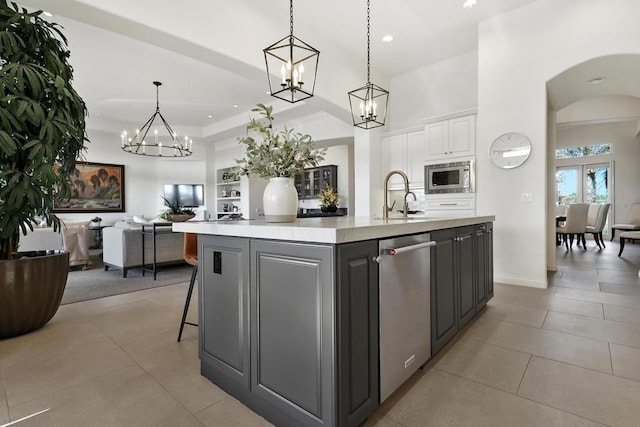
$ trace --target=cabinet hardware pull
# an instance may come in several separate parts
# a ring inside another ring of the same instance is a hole
[[[407,246],[398,248],[393,248],[383,249],[382,252],[383,255],[387,255],[394,256],[399,254],[408,252],[428,247],[432,247],[436,245],[436,241],[431,241]]]
[[[461,242],[467,239],[472,237],[472,235],[464,235],[466,236],[459,237],[458,236],[455,240],[459,242]]]
[[[440,206],[456,206],[459,204],[457,203],[440,203]]]

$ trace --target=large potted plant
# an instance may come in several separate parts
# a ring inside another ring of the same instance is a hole
[[[325,149],[316,149],[311,136],[295,132],[285,126],[282,130],[277,131],[273,129],[273,107],[262,104],[258,104],[251,110],[262,115],[262,119],[251,118],[247,129],[248,135],[237,140],[246,146],[246,153],[244,158],[236,160],[241,169],[240,174],[248,176],[255,175],[269,180],[263,195],[263,206],[266,222],[290,222],[295,221],[297,214],[298,198],[293,179],[296,173],[302,173],[305,167],[317,166],[319,161],[324,159]],[[251,134],[251,132],[260,136],[260,140],[256,140]]]
[[[75,169],[76,162],[85,148],[85,127],[86,105],[71,85],[72,74],[66,40],[57,24],[47,22],[41,16],[41,11],[31,13],[15,4],[0,0],[0,151],[2,155],[0,159],[0,339],[29,332],[44,325],[57,311],[67,279],[69,254],[63,251],[30,253],[17,253],[20,236],[42,219],[56,231],[60,231],[61,222],[53,213],[54,202],[67,198],[71,191],[69,177]]]

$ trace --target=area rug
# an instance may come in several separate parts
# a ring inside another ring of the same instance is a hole
[[[100,257],[100,253],[92,250],[90,256],[90,264],[86,270],[73,267],[69,272],[66,286],[61,304],[66,304],[98,298],[180,283],[189,282],[193,267],[186,265],[180,265],[162,268],[157,273],[157,279],[153,281],[153,274],[146,272],[144,278],[140,269],[132,269],[128,271],[126,279],[122,277],[122,271],[113,269],[104,272],[104,265]]]

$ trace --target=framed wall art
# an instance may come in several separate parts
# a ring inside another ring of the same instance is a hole
[[[125,212],[125,186],[124,165],[109,164],[86,162],[78,162],[72,180],[73,187],[71,198],[55,205],[54,212],[84,213],[97,212]]]

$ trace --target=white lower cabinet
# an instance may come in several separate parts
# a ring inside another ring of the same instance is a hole
[[[475,193],[465,193],[461,194],[448,194],[426,195],[425,200],[421,202],[421,206],[424,210],[426,216],[433,217],[457,217],[474,216],[476,213],[476,200]]]

